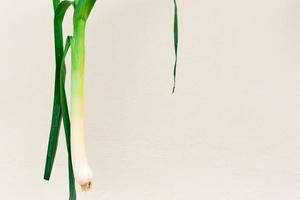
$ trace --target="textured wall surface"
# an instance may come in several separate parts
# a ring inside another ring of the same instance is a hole
[[[296,0],[226,0],[178,0],[180,23],[180,40],[177,89],[175,94],[171,96],[172,82],[172,67],[174,58],[172,33],[173,7],[171,0],[103,0],[97,2],[88,23],[86,46],[87,50],[86,77],[86,128],[89,160],[94,172],[94,187],[91,193],[78,193],[78,200],[284,200],[300,200],[300,16],[300,2]],[[67,156],[64,138],[62,133],[51,182],[47,183],[42,179],[51,117],[54,73],[54,48],[52,24],[52,1],[17,1],[1,1],[0,24],[0,66],[1,70],[0,87],[1,94],[0,101],[0,155],[1,199],[62,200],[68,197]],[[66,32],[71,32],[71,13],[67,14]]]

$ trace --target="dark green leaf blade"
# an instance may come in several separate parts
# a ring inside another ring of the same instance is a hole
[[[173,0],[174,4],[174,41],[175,57],[175,61],[173,71],[173,76],[174,80],[172,92],[173,93],[175,92],[176,82],[176,78],[177,64],[177,60],[178,44],[178,17],[177,8],[177,4],[176,0]]]
[[[66,95],[65,88],[65,78],[66,74],[65,59],[71,43],[72,43],[72,38],[70,35],[67,39],[63,56],[62,61],[60,77],[60,92],[62,112],[63,119],[64,125],[66,142],[67,146],[68,156],[69,179],[69,194],[70,192],[69,200],[76,200],[76,193],[74,176],[72,163],[71,150],[71,139],[70,120],[68,108]]]
[[[74,2],[68,1],[64,1],[59,4],[55,10],[54,25],[55,53],[56,65],[54,93],[54,99],[52,115],[52,119],[49,138],[48,145],[46,161],[44,175],[44,180],[49,180],[51,175],[52,170],[56,152],[57,148],[59,132],[62,118],[60,100],[60,70],[62,61],[63,49],[63,31],[62,24],[64,16],[67,10]]]
[[[60,0],[53,0],[53,3],[54,13],[60,3]]]

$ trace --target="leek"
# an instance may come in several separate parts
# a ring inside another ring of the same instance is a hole
[[[85,31],[88,18],[96,0],[76,0],[72,1],[64,0],[53,0],[54,16],[54,30],[55,52],[56,67],[55,71],[54,97],[50,133],[44,175],[44,180],[49,180],[51,175],[57,148],[59,132],[62,119],[64,126],[68,157],[69,179],[69,200],[76,200],[75,180],[80,185],[83,191],[87,191],[91,188],[92,178],[92,172],[89,166],[86,154],[84,127],[84,79],[85,57]],[[65,58],[68,52],[71,47],[71,97],[70,116],[69,112],[65,88],[65,79],[66,73]],[[74,6],[73,23],[73,35],[67,37],[64,48],[63,29],[62,25],[65,14],[70,6]],[[177,7],[176,0],[173,0],[174,6],[174,36],[175,62],[173,69],[174,83],[172,93],[175,91],[177,60],[178,36],[178,26]]]

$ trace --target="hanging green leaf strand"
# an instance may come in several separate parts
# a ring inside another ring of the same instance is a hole
[[[174,31],[173,29],[174,33],[174,43],[175,57],[175,61],[173,71],[173,76],[174,80],[172,92],[173,93],[175,92],[176,82],[177,63],[178,41],[178,17],[177,8],[177,4],[176,0],[173,0],[174,4]]]
[[[55,50],[56,68],[55,77],[54,96],[51,127],[50,132],[46,161],[45,169],[44,174],[44,179],[49,181],[51,173],[53,166],[57,148],[60,127],[62,118],[60,98],[60,71],[62,63],[63,49],[63,32],[62,23],[67,9],[74,3],[70,1],[64,1],[58,4],[56,0],[54,0],[53,3],[55,12],[54,21],[54,30]]]
[[[65,49],[63,55],[61,67],[60,80],[60,91],[61,103],[62,113],[64,125],[65,135],[68,154],[68,161],[69,181],[69,199],[71,200],[75,200],[76,198],[76,193],[74,176],[73,169],[71,151],[71,139],[70,120],[66,95],[65,88],[65,79],[66,75],[65,58],[68,52],[69,48],[72,43],[72,37],[68,35],[66,42]]]

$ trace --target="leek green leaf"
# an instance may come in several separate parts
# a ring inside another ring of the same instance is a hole
[[[77,22],[78,20],[82,20],[86,21],[96,1],[97,0],[78,0],[76,1],[75,2],[75,7],[74,18],[74,22]]]
[[[68,158],[69,180],[69,200],[76,200],[76,195],[75,182],[73,168],[72,164],[71,149],[71,139],[70,120],[68,108],[66,95],[65,88],[65,78],[66,74],[65,59],[66,56],[70,46],[71,43],[72,45],[72,38],[70,35],[67,39],[64,51],[61,65],[60,82],[60,91],[61,103],[62,113],[64,125],[66,142],[67,146]]]
[[[52,170],[56,152],[57,148],[59,132],[62,118],[61,112],[60,97],[60,71],[63,52],[63,33],[62,24],[64,16],[67,10],[73,3],[72,1],[62,1],[57,7],[55,11],[54,24],[55,53],[56,65],[55,79],[54,94],[54,99],[52,115],[52,119],[49,138],[46,162],[44,174],[44,179],[49,181],[51,174]]]
[[[53,0],[53,3],[54,13],[57,8],[60,2],[60,0]]]
[[[173,72],[174,83],[172,93],[174,93],[175,92],[176,80],[177,62],[177,58],[178,46],[178,17],[177,8],[177,4],[176,0],[173,0],[174,4],[174,41],[175,57],[175,61],[174,65]]]

